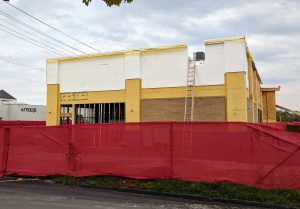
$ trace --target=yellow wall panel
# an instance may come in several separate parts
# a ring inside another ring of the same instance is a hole
[[[226,101],[226,105],[227,121],[236,121],[247,122],[247,99],[246,78],[246,73],[244,72],[235,72],[231,73],[226,73],[225,76],[226,90],[227,94]]]
[[[263,122],[268,122],[268,123],[272,122],[276,122],[276,106],[275,91],[264,91],[262,92],[263,104]]]
[[[59,84],[48,84],[47,87],[47,104],[46,121],[46,125],[49,126],[54,126],[59,125],[60,112],[59,99]]]
[[[186,94],[186,87],[176,87],[172,88],[158,88],[146,89],[142,89],[142,99],[153,99],[174,98],[185,98]],[[225,85],[212,85],[210,86],[196,86],[195,89],[195,97],[211,97],[222,96],[226,96],[226,90]]]
[[[125,90],[120,90],[116,91],[105,91],[91,92],[71,93],[64,93],[60,95],[60,100],[61,104],[85,104],[104,103],[121,103],[126,101],[126,99]]]
[[[140,122],[141,120],[141,79],[128,79],[130,80],[126,80],[126,122]]]

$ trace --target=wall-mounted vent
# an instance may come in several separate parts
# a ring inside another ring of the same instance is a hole
[[[194,55],[194,60],[197,61],[204,61],[205,59],[205,53],[203,52],[195,52]]]

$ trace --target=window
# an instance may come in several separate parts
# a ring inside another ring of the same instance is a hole
[[[60,125],[71,125],[72,123],[72,105],[63,105],[61,106],[60,121]]]
[[[101,104],[80,104],[76,105],[76,124],[82,124],[89,123],[87,124],[102,123],[118,123],[125,122],[125,103],[103,103]]]

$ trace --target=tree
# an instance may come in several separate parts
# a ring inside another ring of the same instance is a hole
[[[277,121],[280,122],[300,122],[300,117],[299,115],[290,113],[286,111],[277,111]]]
[[[103,0],[107,5],[108,6],[110,7],[114,5],[119,6],[121,6],[119,5],[123,2],[126,3],[130,3],[134,0]],[[92,0],[83,0],[83,2],[87,7],[89,4]]]

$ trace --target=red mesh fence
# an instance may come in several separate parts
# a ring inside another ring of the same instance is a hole
[[[44,121],[0,121],[0,127],[15,126],[45,126],[46,124],[46,122]]]
[[[9,150],[5,174],[16,174],[34,176],[43,176],[60,174],[63,175],[71,175],[68,156],[70,143],[70,127],[10,127]]]
[[[58,175],[86,176],[93,175],[111,175],[128,177],[140,179],[166,179],[171,178],[176,179],[198,181],[219,182],[226,181],[266,188],[290,188],[300,190],[300,133],[290,132],[285,132],[285,124],[259,124],[237,123],[137,123],[119,124],[85,125],[57,127],[18,127],[0,128],[0,175],[16,174],[37,176]]]
[[[0,176],[4,175],[5,174],[6,166],[8,151],[8,138],[9,140],[6,129],[2,128],[0,128]]]

